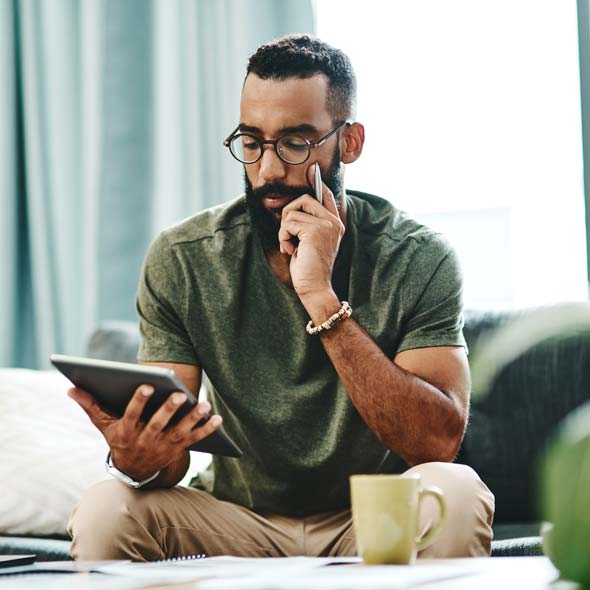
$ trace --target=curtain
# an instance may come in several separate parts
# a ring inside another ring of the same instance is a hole
[[[233,198],[242,190],[242,170],[221,145],[223,140],[238,122],[240,92],[248,56],[259,44],[291,32],[312,32],[314,28],[313,0],[5,0],[0,0],[0,232],[0,366],[46,367],[50,353],[82,354],[89,334],[101,320],[136,320],[134,299],[141,263],[150,242],[161,229],[199,210]]]
[[[577,0],[580,80],[581,100],[582,130],[584,181],[586,221],[587,267],[587,272],[590,297],[590,0]]]

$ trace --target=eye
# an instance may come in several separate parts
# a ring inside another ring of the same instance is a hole
[[[308,149],[308,144],[303,138],[296,136],[285,136],[280,139],[280,144],[282,148],[287,150],[294,151],[304,151]]]
[[[259,145],[258,141],[255,139],[251,137],[243,136],[242,139],[242,145],[244,149],[249,149],[251,150],[258,149]]]

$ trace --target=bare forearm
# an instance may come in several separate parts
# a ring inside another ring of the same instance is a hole
[[[353,403],[367,424],[384,445],[404,459],[410,465],[431,461],[450,461],[454,459],[462,439],[465,421],[461,411],[450,397],[433,385],[401,368],[388,358],[373,340],[353,319],[349,318],[337,324],[330,330],[321,333],[322,343]],[[337,300],[312,307],[310,314],[314,323],[323,321],[338,309],[339,304]]]

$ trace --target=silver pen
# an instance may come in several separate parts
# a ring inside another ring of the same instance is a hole
[[[315,196],[319,203],[323,206],[323,199],[322,180],[319,165],[320,164],[316,163],[314,173],[314,182]]]

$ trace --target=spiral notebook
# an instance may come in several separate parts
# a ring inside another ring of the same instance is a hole
[[[155,562],[130,562],[110,565],[99,568],[101,572],[115,575],[130,576],[136,579],[145,578],[162,583],[187,582],[191,581],[252,579],[270,575],[279,577],[293,575],[316,568],[337,563],[356,563],[361,560],[357,558],[322,558],[301,556],[269,558],[252,558],[228,556],[207,557],[203,555],[196,555],[169,559]]]
[[[132,565],[156,567],[175,565],[202,559],[207,556],[203,554],[180,556],[158,561],[134,563],[128,560],[92,561],[61,561],[35,562],[36,555],[0,555],[0,576],[4,576],[24,574],[68,574],[84,572],[91,573],[114,573],[115,569],[120,569],[124,574]]]

